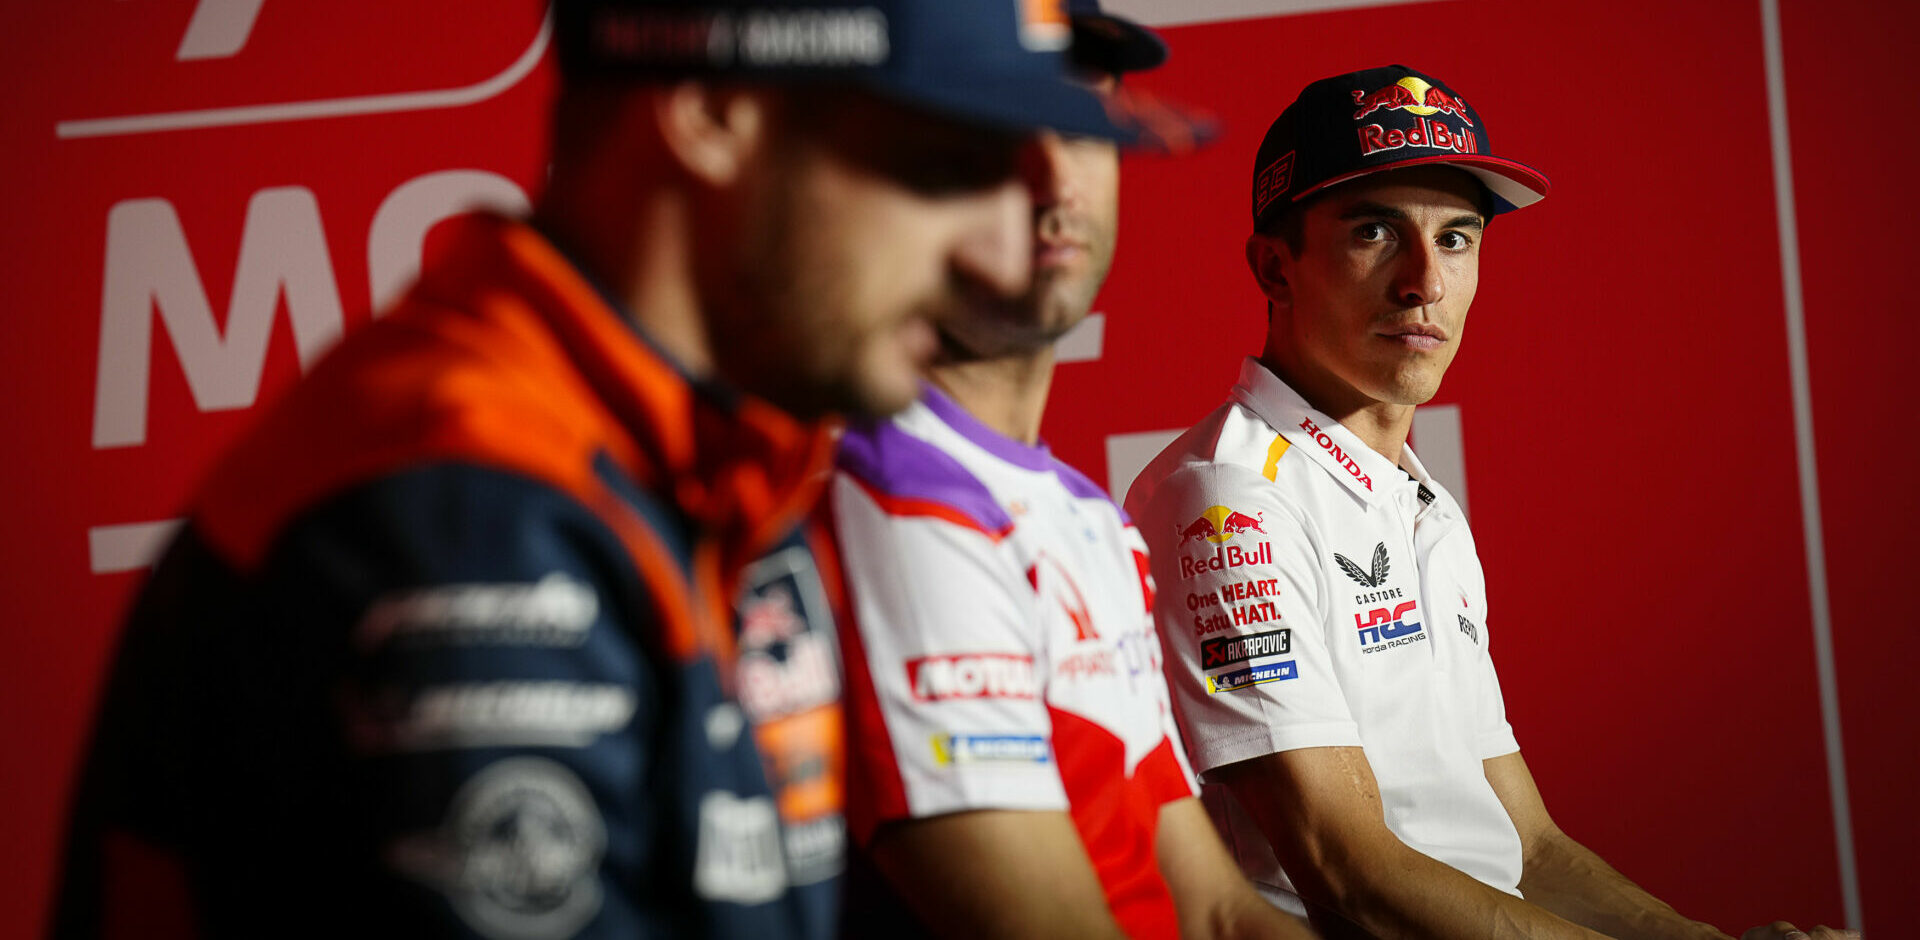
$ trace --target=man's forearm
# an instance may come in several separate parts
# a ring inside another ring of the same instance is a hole
[[[1689,919],[1618,872],[1596,854],[1557,829],[1537,840],[1526,858],[1520,888],[1528,900],[1564,918],[1622,940],[1732,940],[1726,934],[1707,924]]]
[[[1457,938],[1461,940],[1490,940],[1494,938],[1574,938],[1594,940],[1600,935],[1543,907],[1491,887],[1394,839],[1391,844],[1355,857],[1351,865],[1325,865],[1315,868],[1287,865],[1288,872],[1302,871],[1294,883],[1308,901],[1334,910],[1372,936],[1388,940],[1395,938]]]

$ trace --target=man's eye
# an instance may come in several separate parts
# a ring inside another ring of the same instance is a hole
[[[1363,241],[1382,241],[1389,237],[1390,231],[1385,224],[1377,222],[1369,222],[1359,225],[1354,231],[1357,238]]]
[[[1463,250],[1471,245],[1471,240],[1465,234],[1458,232],[1445,232],[1437,239],[1437,243],[1443,248],[1451,250]]]

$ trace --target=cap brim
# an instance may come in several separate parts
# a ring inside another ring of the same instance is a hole
[[[1073,34],[1072,57],[1078,64],[1113,73],[1144,70],[1158,67],[1168,59],[1168,48],[1157,34],[1131,21],[1105,14],[1075,14],[1072,18]]]
[[[1129,88],[1123,88],[1104,94],[1063,79],[1056,83],[972,78],[962,81],[947,79],[924,83],[883,82],[872,85],[875,92],[957,118],[1019,131],[1047,129],[1065,134],[1111,140],[1123,147],[1173,153],[1189,152],[1217,135],[1212,121]]]
[[[1332,178],[1293,196],[1291,201],[1296,203],[1313,194],[1360,177],[1390,170],[1423,165],[1443,165],[1456,166],[1471,173],[1482,182],[1495,197],[1494,215],[1531,205],[1543,199],[1550,192],[1550,181],[1542,174],[1524,164],[1498,157],[1471,155],[1437,155],[1410,158],[1367,168]]]
[[[965,121],[986,124],[1014,131],[1052,130],[1068,134],[1112,140],[1123,145],[1135,142],[1140,135],[1137,129],[1113,120],[1096,91],[1066,81],[1038,82],[1027,79],[969,77],[962,81],[949,77],[939,81],[922,82],[882,81],[869,85],[877,93]]]

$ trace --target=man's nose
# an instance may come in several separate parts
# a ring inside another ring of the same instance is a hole
[[[1042,131],[1034,136],[1021,151],[1020,172],[1033,200],[1036,209],[1042,210],[1066,203],[1073,198],[1075,181],[1071,168],[1067,142],[1058,134],[1050,131]]]
[[[1412,242],[1410,248],[1401,254],[1392,284],[1395,300],[1405,307],[1416,307],[1434,304],[1443,299],[1446,293],[1445,271],[1439,259],[1437,247],[1429,242]]]
[[[972,196],[966,223],[952,253],[952,271],[962,279],[998,297],[1011,298],[1025,293],[1031,276],[1034,197],[1023,173]]]

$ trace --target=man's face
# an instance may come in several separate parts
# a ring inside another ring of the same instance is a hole
[[[1022,170],[1033,196],[1032,279],[1024,293],[1011,302],[976,306],[968,315],[943,322],[940,329],[959,355],[981,358],[1024,353],[1047,347],[1085,318],[1111,267],[1116,244],[1118,217],[1119,154],[1113,142],[1042,132],[1022,154]],[[1118,86],[1117,76],[1089,72],[1081,79],[1095,91],[1110,95]]]
[[[932,324],[977,304],[1006,302],[1027,287],[1030,266],[1028,222],[1032,198],[1019,164],[1025,139],[939,119],[871,96],[843,93],[789,108],[757,185],[744,187],[736,269],[712,341],[720,371],[736,384],[804,417],[835,411],[882,414],[900,409],[917,397],[922,370],[938,346]]]
[[[1477,287],[1479,249],[1485,223],[1478,208],[1479,184],[1466,172],[1449,167],[1421,167],[1373,174],[1333,188],[1301,212],[1297,250],[1278,237],[1272,238],[1285,288],[1275,300],[1270,351],[1307,396],[1335,416],[1374,404],[1417,405],[1433,397],[1461,342],[1466,316]]]

